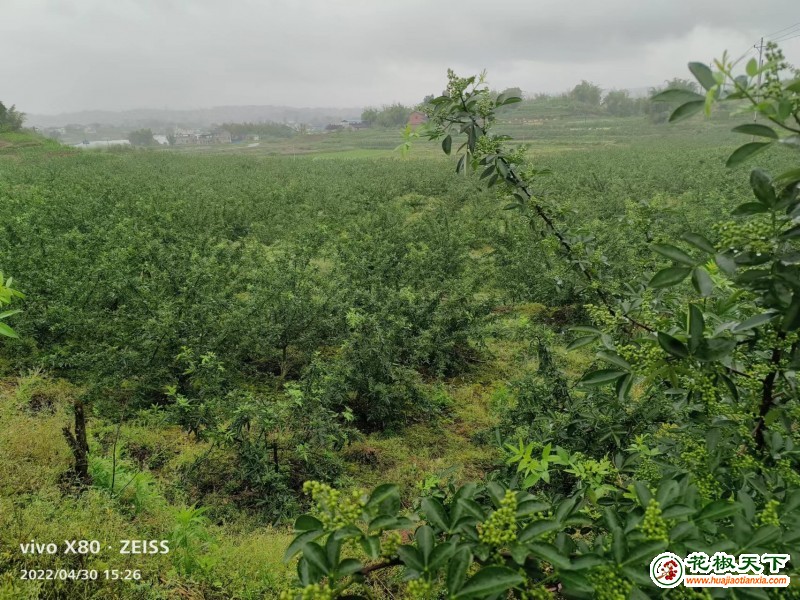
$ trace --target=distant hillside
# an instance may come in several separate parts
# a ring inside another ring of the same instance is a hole
[[[41,127],[59,127],[71,124],[101,124],[135,128],[144,127],[156,128],[171,125],[208,126],[215,123],[230,122],[256,122],[263,121],[305,123],[312,125],[323,125],[345,119],[359,119],[362,112],[362,108],[335,108],[331,107],[313,108],[300,108],[270,105],[265,106],[225,106],[209,108],[180,110],[160,109],[141,109],[118,111],[91,110],[53,115],[28,114],[26,124]]]

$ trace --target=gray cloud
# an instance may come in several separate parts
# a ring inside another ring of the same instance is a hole
[[[584,77],[607,87],[640,87],[686,73],[685,64],[690,59],[708,60],[725,49],[743,54],[760,36],[800,22],[800,7],[795,0],[770,0],[768,10],[755,10],[751,1],[739,0],[559,0],[499,0],[492,2],[469,0],[305,0],[2,0],[0,23],[0,98],[29,112],[50,113],[83,109],[122,109],[142,107],[187,108],[231,104],[286,104],[300,106],[354,106],[395,101],[415,102],[428,93],[441,91],[447,66],[467,73],[488,68],[492,85],[499,87],[518,85],[528,92],[564,90]],[[785,42],[789,60],[800,58],[800,37]]]

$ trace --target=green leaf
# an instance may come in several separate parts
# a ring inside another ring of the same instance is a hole
[[[729,517],[741,511],[741,506],[737,503],[733,503],[720,500],[711,503],[703,507],[703,508],[697,516],[696,520],[706,520],[713,521]]]
[[[635,563],[645,558],[645,563],[650,563],[655,556],[666,549],[667,544],[662,541],[650,541],[638,545],[631,549],[631,550],[625,558],[624,565]]]
[[[545,511],[549,509],[549,505],[546,503],[533,500],[526,500],[518,504],[516,515],[519,518]]]
[[[455,596],[455,598],[480,598],[485,599],[505,591],[515,586],[521,585],[525,581],[524,578],[514,571],[505,567],[494,566],[490,566],[482,569],[468,580],[465,584]]]
[[[670,267],[657,272],[650,281],[648,285],[655,288],[663,288],[676,285],[683,281],[692,272],[692,268],[682,267]]]
[[[758,61],[753,56],[748,62],[745,69],[748,76],[751,77],[755,77],[758,73],[759,68],[758,65]]]
[[[421,503],[421,507],[428,521],[443,531],[449,531],[449,526],[446,512],[440,501],[435,498],[428,497],[423,499]]]
[[[659,345],[669,354],[678,358],[685,358],[689,356],[688,350],[683,343],[670,335],[663,332],[658,332],[657,335]]]
[[[414,546],[406,545],[402,545],[398,547],[397,553],[400,559],[406,566],[421,573],[426,569],[421,555]]]
[[[682,250],[670,244],[654,244],[650,247],[656,252],[674,261],[692,266],[698,262]]]
[[[7,324],[0,322],[0,335],[12,338],[19,338],[18,334],[10,327]]]
[[[597,336],[592,335],[590,336],[585,336],[579,337],[572,341],[566,348],[567,351],[571,351],[589,344],[593,342],[597,339]]]
[[[735,127],[731,130],[734,132],[778,140],[779,136],[772,128],[762,124],[756,124],[752,123],[750,124],[746,124]]]
[[[697,101],[704,102],[704,96],[690,90],[676,89],[669,89],[654,95],[651,99],[652,102],[674,102]]]
[[[662,516],[666,519],[677,519],[686,516],[692,515],[696,513],[696,509],[686,505],[679,504],[675,504],[670,506],[663,511]]]
[[[705,324],[705,320],[702,311],[695,304],[691,304],[689,310],[689,319],[690,349],[693,353],[701,342],[704,336]]]
[[[781,530],[779,527],[768,525],[758,529],[748,538],[746,546],[747,549],[761,548],[768,549],[772,549],[773,545],[777,542],[781,535]]]
[[[689,117],[703,110],[705,106],[705,100],[694,100],[681,105],[670,115],[669,120],[671,123],[680,121]]]
[[[459,159],[457,163],[456,169],[456,173],[460,173],[465,172],[466,160],[466,155],[462,155]]]
[[[284,555],[284,562],[288,562],[294,555],[301,551],[306,544],[320,537],[326,533],[322,530],[316,530],[314,531],[308,531],[299,535],[291,542]]]
[[[463,546],[458,548],[448,563],[447,570],[446,583],[449,594],[453,595],[460,590],[463,585],[466,578],[467,571],[472,561],[472,555],[467,547]]]
[[[559,529],[561,525],[557,522],[552,520],[537,520],[526,526],[520,533],[517,540],[521,543],[527,542],[545,533]]]
[[[711,254],[715,253],[716,251],[712,243],[705,237],[699,234],[689,232],[682,235],[682,239],[700,249]]]
[[[800,326],[800,293],[794,292],[790,305],[784,314],[781,327],[783,331],[789,332],[799,328]]]
[[[736,333],[749,330],[760,326],[772,320],[778,316],[777,313],[770,312],[768,313],[763,313],[749,318],[733,327],[732,331]]]
[[[303,548],[303,555],[310,565],[325,575],[329,574],[330,570],[330,565],[326,553],[320,545],[315,542],[309,542]]]
[[[548,543],[540,542],[536,542],[529,544],[530,552],[536,557],[546,561],[558,568],[566,569],[570,568],[570,561],[568,557],[561,554],[556,547]]]
[[[315,531],[324,529],[324,525],[321,521],[310,515],[304,514],[297,518],[294,527],[296,531]]]
[[[452,142],[452,136],[448,134],[442,141],[442,148],[445,153],[445,154],[449,155],[451,154]]]
[[[432,528],[428,525],[420,526],[415,533],[415,538],[418,547],[422,555],[423,561],[426,566],[428,564],[428,560],[433,550],[435,542]]]
[[[770,146],[773,142],[750,142],[739,147],[731,154],[726,162],[726,166],[729,167],[737,166],[755,154],[765,149]]]
[[[709,90],[717,85],[717,83],[711,70],[707,65],[699,62],[690,62],[688,66],[690,70],[697,80],[705,90]]]
[[[720,253],[715,256],[715,262],[720,269],[725,273],[729,275],[733,275],[736,271],[737,267],[736,263],[730,255],[726,253]]]
[[[629,373],[624,377],[617,380],[616,385],[616,393],[618,398],[621,403],[629,396],[630,391],[633,384],[633,376]]]
[[[747,216],[765,213],[770,210],[764,205],[758,202],[746,202],[738,206],[732,211],[732,215],[737,216]]]
[[[352,558],[345,558],[336,568],[336,572],[339,577],[345,577],[361,571],[363,568],[363,564],[359,560]]]
[[[643,482],[639,481],[635,481],[633,485],[634,485],[634,490],[640,503],[644,507],[646,507],[652,498],[652,494],[650,490],[647,485]]]
[[[395,484],[382,484],[373,491],[366,505],[366,509],[371,509],[378,508],[381,514],[395,514],[400,508],[400,496],[399,487]]]
[[[779,175],[775,180],[785,185],[793,182],[800,181],[800,168],[796,168],[784,172]]]
[[[773,207],[777,201],[775,191],[772,184],[772,179],[766,172],[761,169],[752,169],[750,177],[750,184],[753,191],[758,200],[763,204],[769,207]]]
[[[732,352],[736,345],[735,340],[723,338],[712,338],[708,339],[703,339],[695,354],[696,358],[705,362],[712,362],[720,360],[724,358]]]
[[[623,371],[621,371],[610,369],[603,369],[588,373],[580,380],[580,384],[584,386],[599,386],[613,381],[627,374]]]
[[[692,284],[696,291],[704,297],[709,297],[713,292],[714,284],[712,279],[704,267],[697,267],[692,272]]]

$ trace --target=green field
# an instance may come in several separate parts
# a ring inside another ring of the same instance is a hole
[[[558,255],[557,243],[530,218],[502,208],[508,200],[470,176],[458,175],[437,142],[417,140],[405,158],[394,149],[403,141],[395,130],[364,130],[204,148],[78,152],[27,134],[0,134],[0,267],[26,297],[13,303],[23,311],[8,320],[20,338],[0,340],[0,598],[276,598],[294,577],[296,560],[282,564],[294,519],[309,507],[302,483],[314,479],[351,493],[389,481],[399,483],[403,508],[414,512],[418,497],[448,497],[448,486],[510,476],[506,443],[549,441],[600,464],[644,438],[655,444],[671,426],[671,396],[645,397],[642,386],[617,414],[615,393],[585,391],[575,385],[598,361],[589,346],[568,353],[572,326],[598,322],[585,281]],[[738,205],[752,200],[747,165],[726,170],[724,160],[741,141],[725,118],[658,126],[641,117],[537,118],[522,109],[500,121],[497,130],[528,146],[532,165],[552,172],[535,180],[534,190],[578,247],[586,247],[611,292],[623,296],[666,264],[651,244],[677,239],[687,228],[718,237],[715,226]],[[20,542],[98,539],[104,545],[134,539],[172,540],[169,555],[33,556],[18,553]],[[72,424],[76,402],[87,407],[90,486],[80,492],[65,479],[74,459],[61,429]],[[19,570],[29,568],[141,569],[141,581],[19,581]],[[402,598],[400,574],[392,571],[365,584],[374,598]],[[761,155],[758,164],[775,173],[791,167],[790,157],[774,151]],[[548,497],[566,494],[571,482],[565,475],[551,486],[530,487]],[[560,385],[582,412],[579,419],[555,398]]]

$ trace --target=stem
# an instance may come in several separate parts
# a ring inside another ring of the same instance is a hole
[[[778,344],[773,349],[770,364],[773,368],[765,377],[763,381],[762,394],[762,398],[759,410],[759,418],[753,433],[757,445],[760,450],[765,450],[765,444],[764,431],[766,426],[765,421],[766,416],[774,404],[774,386],[780,363],[782,356],[782,348],[779,343],[786,339],[786,332],[778,332]]]

